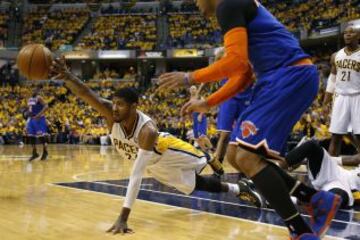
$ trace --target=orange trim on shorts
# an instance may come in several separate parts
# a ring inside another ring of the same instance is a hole
[[[292,64],[291,65],[291,66],[295,66],[308,65],[313,65],[313,63],[310,58],[303,58],[305,59],[301,59],[297,61]]]

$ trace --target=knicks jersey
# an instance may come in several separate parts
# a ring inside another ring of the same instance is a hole
[[[281,67],[286,67],[301,59],[308,58],[309,56],[303,52],[297,39],[286,29],[284,25],[279,22],[265,7],[259,4],[256,17],[247,25],[249,52],[249,59],[258,78],[263,73],[271,71]]]
[[[350,54],[347,53],[343,47],[336,55],[335,58],[336,71],[337,69],[336,79],[335,92],[342,95],[349,95],[356,94],[360,93],[360,49]]]
[[[43,110],[44,106],[43,103],[42,105],[38,99],[38,97],[33,97],[28,100],[28,104],[29,112],[31,117],[35,116]]]

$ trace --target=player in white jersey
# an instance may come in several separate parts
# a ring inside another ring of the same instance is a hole
[[[358,166],[360,163],[360,154],[351,156],[333,157],[313,139],[302,144],[288,153],[286,157],[286,161],[280,163],[287,163],[287,166],[282,167],[294,169],[306,159],[307,161],[307,165],[308,175],[311,182],[315,189],[320,190],[329,191],[339,195],[342,197],[342,208],[348,208],[353,206],[354,202],[353,192],[360,191],[360,167],[348,170],[341,166]]]
[[[325,103],[329,102],[329,98],[330,94],[335,94],[331,118],[330,129],[329,129],[332,135],[329,151],[330,155],[338,156],[340,152],[342,136],[348,133],[349,127],[355,136],[358,149],[359,149],[360,135],[360,49],[359,45],[360,35],[360,31],[352,26],[348,26],[345,30],[344,35],[345,47],[332,55],[331,60],[331,74],[330,74],[326,91],[327,93]]]
[[[58,74],[54,79],[63,79],[66,85],[73,93],[91,106],[101,114],[106,120],[111,133],[112,142],[121,155],[129,159],[134,159],[134,162],[122,211],[114,225],[107,232],[120,233],[128,233],[132,231],[127,225],[127,221],[133,204],[136,199],[139,192],[142,179],[145,169],[157,180],[162,183],[173,187],[186,194],[190,194],[195,190],[214,192],[228,192],[238,196],[242,199],[246,199],[260,207],[262,204],[262,199],[257,193],[248,186],[241,182],[234,184],[222,182],[217,177],[207,177],[199,175],[201,171],[207,164],[207,155],[190,144],[183,141],[167,133],[159,133],[155,124],[151,118],[137,109],[138,99],[138,95],[134,89],[130,88],[119,89],[114,95],[112,102],[102,99],[70,72],[66,66],[64,58],[61,60],[56,60],[52,67],[53,72]]]

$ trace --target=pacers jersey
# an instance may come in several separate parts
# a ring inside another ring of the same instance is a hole
[[[38,99],[38,97],[33,97],[28,100],[28,106],[30,114],[31,117],[35,116],[41,112],[43,110],[44,106],[43,103],[42,105]]]
[[[336,54],[335,58],[336,72],[337,70],[336,79],[335,92],[342,95],[347,95],[356,94],[360,93],[360,49],[350,54],[345,51],[345,47]]]
[[[201,151],[197,149],[192,145],[191,144],[180,139],[168,133],[162,132],[160,132],[159,135],[157,143],[154,150],[157,153],[162,155],[163,154],[167,151],[169,151],[177,153],[184,154],[199,158],[206,157],[204,153]]]
[[[141,130],[144,125],[152,120],[150,117],[140,111],[137,111],[137,116],[135,124],[133,129],[130,135],[128,137],[125,131],[122,127],[120,123],[114,123],[112,128],[111,135],[111,139],[112,143],[116,148],[119,153],[124,157],[130,160],[135,160],[137,155],[137,152],[139,147],[138,142],[139,138],[139,134]]]
[[[256,17],[248,24],[247,29],[248,34],[249,56],[250,61],[253,66],[255,72],[258,78],[263,73],[271,71],[281,67],[286,67],[301,59],[308,58],[309,56],[303,52],[297,39],[286,29],[284,25],[279,22],[266,8],[259,4]]]

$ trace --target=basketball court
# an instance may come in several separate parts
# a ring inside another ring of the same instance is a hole
[[[49,158],[46,162],[37,160],[31,163],[27,161],[32,150],[26,146],[22,148],[17,146],[0,146],[0,215],[0,227],[1,239],[7,240],[16,239],[88,239],[154,239],[156,235],[156,240],[181,239],[213,240],[226,239],[288,239],[288,232],[283,226],[279,217],[270,209],[259,210],[225,194],[220,195],[200,192],[195,192],[190,196],[186,196],[171,188],[159,184],[153,179],[146,176],[143,182],[139,196],[130,216],[128,224],[136,233],[123,236],[104,233],[114,222],[119,214],[126,191],[127,181],[130,174],[132,162],[121,159],[112,147],[81,145],[49,145]],[[360,231],[360,209],[339,211],[325,239],[360,239],[358,235]],[[232,168],[226,164],[227,174],[224,178],[235,183],[237,176]],[[204,174],[210,174],[211,170],[205,169]],[[301,172],[296,173],[303,176]]]

